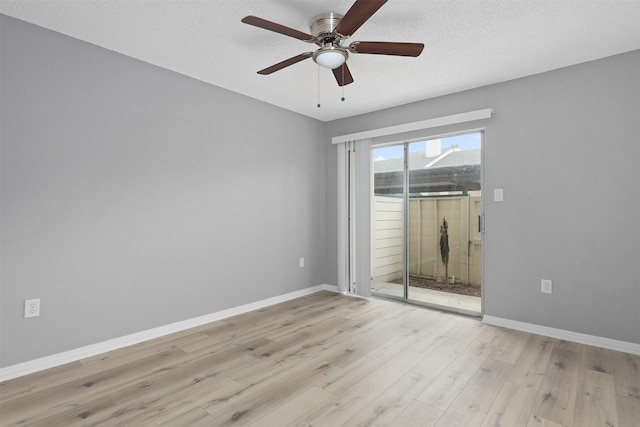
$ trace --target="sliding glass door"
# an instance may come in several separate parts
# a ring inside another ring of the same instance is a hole
[[[377,295],[421,303],[468,314],[481,314],[481,234],[478,226],[481,213],[481,132],[443,138],[409,142],[372,149],[373,168],[371,259],[372,292]]]

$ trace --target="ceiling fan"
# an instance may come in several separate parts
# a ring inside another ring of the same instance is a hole
[[[270,21],[254,16],[247,16],[240,20],[244,23],[288,36],[310,43],[316,44],[320,48],[312,52],[306,52],[285,60],[259,71],[258,74],[267,75],[297,63],[311,57],[318,65],[331,69],[339,86],[348,85],[354,81],[346,62],[350,53],[357,54],[373,54],[418,57],[425,46],[421,43],[410,43],[367,41],[356,41],[344,47],[341,42],[353,35],[387,0],[356,0],[344,16],[336,13],[327,13],[314,17],[310,25],[310,34]]]

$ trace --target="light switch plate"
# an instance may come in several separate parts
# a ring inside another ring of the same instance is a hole
[[[494,201],[497,202],[502,202],[504,199],[504,192],[503,188],[495,188],[494,191]]]
[[[541,282],[541,292],[544,293],[551,294],[552,292],[552,280],[544,279],[542,279]]]

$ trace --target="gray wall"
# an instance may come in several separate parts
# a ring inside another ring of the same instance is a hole
[[[325,124],[17,20],[1,16],[1,268],[1,366],[7,366],[324,283],[326,269],[324,241],[324,176]],[[41,317],[22,319],[23,299],[41,298]],[[302,270],[297,263],[301,255],[307,260]]]
[[[489,120],[431,130],[424,135],[485,126],[485,195],[492,196],[494,188],[504,188],[505,202],[497,203],[485,197],[486,227],[484,254],[484,278],[485,314],[508,319],[640,344],[640,101],[640,50],[542,74],[328,123],[329,137],[490,107],[496,114]],[[336,148],[327,144],[326,226],[327,232],[327,280],[333,284],[336,279],[335,239],[336,219]],[[553,279],[553,295],[540,294],[540,278]]]

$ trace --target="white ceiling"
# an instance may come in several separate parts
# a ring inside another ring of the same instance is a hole
[[[245,95],[324,121],[341,118],[559,68],[640,48],[640,1],[590,0],[460,0],[390,0],[348,40],[420,42],[426,44],[423,54],[417,58],[351,54],[348,63],[355,82],[344,89],[345,102],[340,101],[342,94],[330,70],[321,69],[309,59],[267,76],[258,75],[256,71],[316,47],[296,39],[241,23],[242,16],[255,15],[306,32],[311,18],[325,12],[346,13],[354,0],[289,1],[285,0],[43,0],[1,0],[0,12]],[[318,92],[322,106],[317,108]]]

